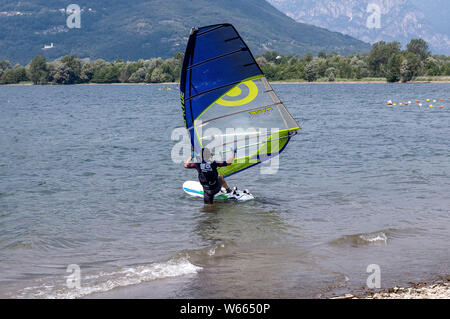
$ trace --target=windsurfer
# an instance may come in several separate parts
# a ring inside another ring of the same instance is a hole
[[[202,163],[191,163],[193,156],[193,151],[184,165],[185,168],[191,169],[195,168],[197,170],[198,174],[199,181],[202,185],[204,190],[204,204],[213,204],[214,197],[217,193],[221,191],[222,185],[226,190],[228,194],[232,191],[227,184],[224,178],[219,174],[218,175],[217,167],[221,167],[230,165],[233,163],[237,150],[236,148],[235,148],[231,157],[226,161],[221,162],[211,161],[211,151],[207,148],[202,148]]]

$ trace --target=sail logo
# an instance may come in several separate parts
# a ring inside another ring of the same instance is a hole
[[[184,121],[185,127],[187,127],[186,118],[185,104],[184,93],[182,92],[180,92],[180,100],[182,108],[182,112]]]
[[[255,115],[259,115],[266,114],[272,111],[273,109],[270,107],[266,107],[268,108],[265,108],[253,111],[250,111],[249,114],[253,116]]]
[[[217,104],[230,107],[241,106],[249,103],[255,99],[258,94],[258,88],[256,84],[252,80],[248,80],[240,83],[231,89],[223,96],[216,101]],[[240,87],[243,84],[248,90],[247,96]],[[233,99],[224,99],[224,97],[228,97]],[[240,96],[241,98],[236,100],[235,98],[239,98]],[[246,95],[242,97],[242,95]]]

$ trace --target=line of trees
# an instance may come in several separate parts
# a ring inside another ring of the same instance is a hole
[[[371,51],[366,54],[354,54],[347,56],[341,56],[335,53],[327,54],[321,51],[316,57],[309,53],[302,57],[281,55],[274,51],[269,51],[255,58],[268,79],[272,81],[301,80],[312,82],[317,80],[326,81],[334,81],[340,79],[384,78],[389,82],[408,82],[419,76],[450,76],[450,57],[439,55],[432,55],[426,42],[420,39],[410,41],[403,51],[399,42],[378,42],[374,44]],[[113,62],[109,62],[99,59],[92,62],[88,59],[81,59],[73,55],[69,55],[57,60],[49,62],[42,56],[37,56],[26,66],[16,65],[12,68],[8,61],[0,61],[0,84],[12,84],[28,81],[34,84],[68,84],[91,83],[157,83],[178,81],[184,56],[183,53],[176,53],[173,58],[166,59],[156,58],[134,62],[125,62],[120,59]]]
[[[92,83],[154,83],[173,82],[178,81],[184,54],[180,53],[176,53],[173,58],[164,60],[160,58],[154,58],[147,60],[140,60],[136,62],[125,62],[120,59],[113,62],[109,62],[99,59],[91,62],[87,59],[81,59],[73,55],[68,55],[59,60],[47,62],[45,58],[41,56],[37,56],[26,66],[17,65],[11,68],[9,61],[0,61],[0,84],[12,84],[27,81],[37,84],[69,84]]]
[[[402,51],[400,42],[393,42],[387,43],[383,41],[375,43],[368,54],[354,54],[347,56],[340,56],[335,53],[327,54],[320,52],[316,57],[311,54],[307,54],[301,58],[294,56],[284,56],[274,52],[267,52],[256,58],[258,63],[269,80],[278,81],[297,79],[312,82],[317,80],[334,82],[337,78],[344,79],[382,78],[390,82],[408,82],[419,76],[450,76],[450,57],[439,55],[432,55],[426,42],[420,39],[415,39],[408,43],[405,50]]]

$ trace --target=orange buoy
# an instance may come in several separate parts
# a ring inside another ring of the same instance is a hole
[[[440,108],[443,109],[444,107],[444,105],[441,105]]]
[[[410,104],[407,102],[406,101],[405,106],[408,106]]]
[[[443,100],[441,97],[440,101],[442,102]]]

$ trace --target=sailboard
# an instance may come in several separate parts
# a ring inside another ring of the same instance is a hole
[[[234,189],[229,193],[222,187],[221,191],[217,193],[214,197],[216,199],[232,200],[239,201],[248,201],[254,199],[254,196],[247,190],[242,190]],[[204,191],[202,185],[197,181],[186,181],[183,185],[183,190],[189,195],[195,197],[204,197]]]
[[[226,160],[236,148],[237,153],[233,163],[229,166],[218,168],[219,174],[225,177],[241,172],[279,155],[287,146],[291,138],[301,128],[289,112],[265,77],[250,50],[233,25],[228,23],[192,28],[188,41],[183,62],[180,81],[180,95],[184,124],[189,133],[192,150],[199,162],[201,158],[201,150],[205,147],[209,148],[217,161]]]

